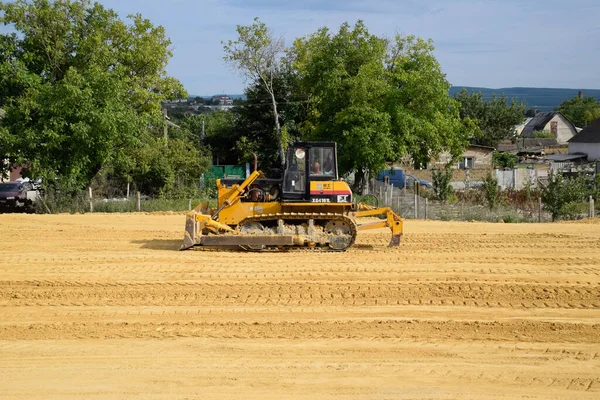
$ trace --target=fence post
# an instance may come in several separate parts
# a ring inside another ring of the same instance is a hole
[[[380,187],[379,190],[379,200],[385,202],[385,200],[383,196],[383,187]]]
[[[93,213],[94,209],[93,208],[93,197],[92,188],[90,187],[88,187],[89,195],[89,201],[90,213]]]
[[[129,199],[130,195],[130,184],[128,181],[127,186],[127,194],[126,198]]]
[[[542,221],[542,201],[541,197],[538,197],[538,222],[541,223]]]
[[[141,193],[139,190],[137,193],[137,208],[138,212],[141,212]]]
[[[398,197],[397,204],[397,211],[398,215],[402,215],[401,212],[401,198],[402,194],[400,193]]]
[[[594,200],[592,196],[590,194],[589,199],[589,218],[594,218],[595,216],[595,209]]]
[[[418,219],[418,195],[415,191],[414,198],[414,215],[415,219]]]
[[[424,217],[426,221],[428,218],[428,198],[425,198],[425,212]]]

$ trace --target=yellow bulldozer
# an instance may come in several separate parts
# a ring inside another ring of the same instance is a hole
[[[354,244],[358,231],[388,227],[393,234],[389,246],[398,246],[403,232],[403,220],[388,207],[381,207],[355,202],[349,185],[339,178],[338,171],[336,142],[299,142],[288,147],[286,168],[280,179],[268,179],[256,168],[246,179],[217,179],[218,203],[216,209],[210,209],[206,202],[187,214],[183,250],[198,246],[229,248],[239,248],[251,251],[274,251],[298,248],[333,251],[344,251]],[[361,217],[380,217],[370,219],[361,224]]]

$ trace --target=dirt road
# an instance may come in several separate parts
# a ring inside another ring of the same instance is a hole
[[[355,247],[346,253],[296,253],[266,254],[193,250],[177,253],[183,235],[184,215],[111,214],[70,216],[0,215],[0,399],[78,399],[137,398],[141,399],[254,398],[446,399],[451,398],[490,399],[529,398],[600,399],[600,222],[530,225],[408,221],[401,249],[386,249],[389,232],[362,233]]]

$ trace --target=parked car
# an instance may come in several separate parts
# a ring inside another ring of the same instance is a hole
[[[12,182],[0,183],[0,211],[13,211],[30,212],[34,210],[34,204],[37,198],[37,190],[34,188],[32,183],[27,181],[21,182]]]
[[[424,180],[419,179],[413,175],[407,174],[401,169],[397,168],[384,170],[378,174],[377,180],[383,182],[389,179],[389,183],[398,188],[403,188],[405,187],[410,188],[414,187],[415,182],[418,182],[421,187],[432,188],[433,186],[431,182]]]

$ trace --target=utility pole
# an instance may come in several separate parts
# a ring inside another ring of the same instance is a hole
[[[164,133],[165,147],[168,147],[168,124],[169,118],[167,114],[167,109],[163,107],[162,112],[164,116]]]

